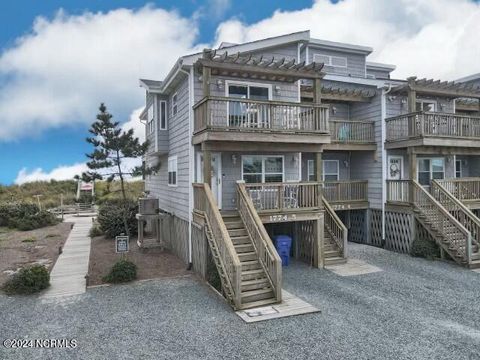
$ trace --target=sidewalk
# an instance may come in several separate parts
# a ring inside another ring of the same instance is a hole
[[[73,222],[74,226],[64,246],[62,254],[58,258],[51,272],[50,277],[51,285],[41,297],[44,298],[52,298],[82,294],[86,291],[86,281],[85,276],[88,271],[91,241],[89,234],[90,229],[92,226],[92,216],[78,217],[72,216],[64,219],[66,221]]]

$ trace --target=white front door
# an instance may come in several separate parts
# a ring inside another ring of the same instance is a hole
[[[222,205],[222,170],[221,153],[212,153],[211,158],[212,169],[211,180],[211,189],[214,196],[217,202],[218,208],[221,209]],[[204,182],[203,169],[203,153],[199,152],[197,154],[197,182]]]
[[[401,180],[403,177],[403,156],[388,156],[388,168],[387,170],[388,174],[388,179],[391,180]]]

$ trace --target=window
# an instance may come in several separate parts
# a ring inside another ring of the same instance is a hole
[[[283,156],[267,156],[250,155],[246,156],[242,156],[242,179],[247,183],[261,183],[284,182],[284,160]]]
[[[178,96],[176,92],[172,97],[172,113],[174,116],[176,115],[178,110],[178,106],[177,101],[178,103]]]
[[[147,132],[148,134],[152,134],[153,133],[155,129],[154,125],[154,108],[153,104],[148,108],[147,119]]]
[[[339,161],[337,160],[324,160],[323,163],[323,180],[326,181],[338,181],[339,179]]]
[[[455,163],[455,178],[461,178],[462,176],[462,160],[456,160]]]
[[[307,177],[308,181],[315,181],[316,179],[315,169],[314,164],[314,160],[307,160]]]
[[[160,101],[159,104],[159,129],[162,130],[166,130],[167,128],[167,121],[166,106],[166,101]]]
[[[168,185],[171,186],[176,186],[177,184],[177,156],[172,156],[168,158]]]
[[[417,100],[416,103],[416,111],[435,112],[436,110],[436,102],[431,100]]]
[[[426,186],[430,186],[431,180],[438,179],[444,179],[444,158],[423,158],[418,160],[418,164],[417,162],[418,167],[417,174],[418,181],[421,185]]]
[[[347,66],[347,58],[345,57],[332,56],[328,55],[320,54],[314,54],[313,57],[313,61],[319,63],[324,63],[326,67],[327,66],[337,67],[342,68],[346,68]]]

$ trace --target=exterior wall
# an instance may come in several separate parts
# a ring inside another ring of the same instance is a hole
[[[366,59],[365,55],[359,54],[354,54],[346,52],[329,50],[325,50],[319,47],[315,47],[310,45],[308,48],[308,55],[307,62],[309,63],[313,62],[314,54],[319,54],[331,56],[347,57],[347,68],[342,68],[327,66],[324,67],[324,71],[329,74],[334,74],[366,78]]]
[[[386,108],[386,118],[402,115],[408,113],[407,96],[391,96],[387,95]],[[417,99],[426,100],[435,100],[437,103],[437,112],[451,113],[455,113],[455,107],[454,100],[450,99],[426,97],[421,95],[417,95]]]
[[[367,66],[367,76],[372,76],[377,79],[390,79],[390,72],[388,71],[383,71],[370,69],[369,70]]]
[[[351,118],[356,120],[371,121],[375,121],[375,140],[377,144],[377,150],[374,152],[370,151],[366,152],[362,151],[358,151],[352,152],[350,170],[351,178],[359,180],[368,180],[368,195],[370,207],[375,208],[381,208],[382,204],[382,147],[381,124],[382,118],[381,101],[382,95],[380,89],[370,103],[354,103],[351,107]]]
[[[177,92],[177,114],[173,115],[172,110],[172,106],[168,106],[168,136],[169,148],[168,155],[164,155],[157,157],[150,157],[146,160],[150,165],[158,161],[161,165],[158,174],[147,177],[146,182],[146,188],[152,196],[159,197],[160,208],[180,218],[188,221],[189,217],[189,191],[190,187],[189,150],[190,143],[189,124],[189,102],[188,79],[184,79],[179,85],[176,91],[169,95],[168,100],[169,104],[171,104],[173,94]],[[177,180],[177,186],[168,186],[168,156],[177,156],[178,165]]]
[[[347,180],[351,179],[350,174],[350,156],[348,152],[342,152],[324,151],[322,155],[322,160],[339,160],[339,180]],[[308,160],[315,160],[315,154],[311,153],[302,153],[302,181],[308,181]]]

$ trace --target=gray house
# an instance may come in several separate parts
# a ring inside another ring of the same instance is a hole
[[[209,256],[214,261],[220,277],[224,294],[236,309],[281,301],[281,260],[271,241],[279,234],[293,237],[293,257],[318,267],[347,261],[349,240],[380,246],[406,253],[418,236],[430,237],[450,256],[461,264],[475,265],[478,252],[477,229],[472,226],[480,223],[472,211],[480,194],[480,180],[462,178],[476,176],[480,129],[478,100],[480,91],[475,78],[453,83],[417,79],[393,80],[390,75],[396,66],[366,61],[372,48],[314,39],[305,31],[242,44],[221,44],[219,48],[181,57],[163,81],[139,80],[146,91],[146,107],[141,115],[151,146],[145,162],[160,165],[160,172],[145,179],[150,196],[158,199],[161,210],[169,214],[168,230],[172,250],[205,278]],[[471,189],[465,196],[464,185]]]

